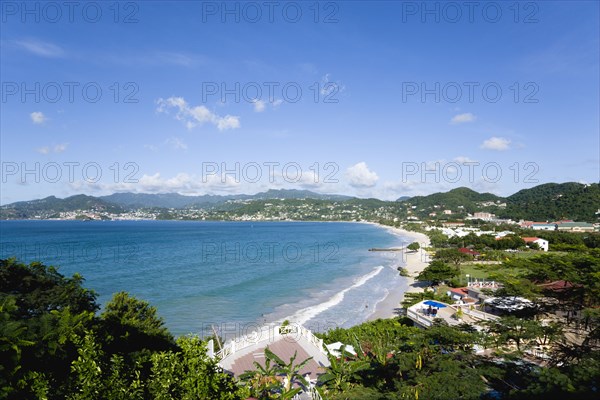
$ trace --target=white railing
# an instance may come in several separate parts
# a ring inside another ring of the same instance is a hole
[[[215,356],[219,361],[239,351],[254,345],[267,339],[273,339],[279,335],[279,327],[272,325],[260,327],[259,330],[247,335],[241,336],[243,337],[233,339],[225,344],[222,349],[215,353]]]
[[[323,354],[326,355],[327,353],[324,347],[323,340],[315,336],[311,331],[304,327],[299,325],[291,324],[293,325],[288,325],[279,327],[279,332],[283,335],[298,334],[303,337]]]
[[[429,327],[431,326],[433,321],[429,318],[425,316],[420,314],[419,312],[414,310],[415,309],[408,308],[407,312],[407,316],[414,321],[422,325],[422,326]]]
[[[297,394],[291,399],[294,400],[306,400],[307,398],[306,396],[302,396],[303,393],[304,393],[308,396],[308,399],[313,400],[323,400],[322,397],[316,389],[312,386],[311,386],[306,390],[308,391],[304,392],[299,393],[301,394]]]
[[[473,309],[469,309],[470,305],[457,305],[453,307],[460,307],[464,313],[465,314],[480,320],[495,320],[499,319],[499,317],[485,312]]]
[[[298,325],[292,324],[284,326],[269,325],[260,328],[259,330],[247,335],[232,340],[226,343],[221,350],[215,353],[216,360],[222,360],[229,356],[249,347],[257,344],[266,340],[273,341],[285,335],[298,335],[305,338],[311,344],[319,350],[322,354],[327,355],[323,345],[323,340],[316,337],[310,330]]]

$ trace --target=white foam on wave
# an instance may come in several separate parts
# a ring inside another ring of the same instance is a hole
[[[384,268],[383,266],[379,266],[372,271],[358,278],[353,285],[337,293],[328,300],[319,304],[301,309],[285,319],[286,319],[292,323],[303,325],[310,320],[319,314],[342,302],[347,292],[363,285],[368,281],[378,275]]]
[[[385,289],[384,290],[384,295],[380,299],[376,301],[372,308],[372,311],[370,315],[376,314],[378,305],[385,300],[389,296],[390,292],[387,288]]]

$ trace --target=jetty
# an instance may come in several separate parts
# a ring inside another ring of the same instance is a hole
[[[372,248],[368,249],[368,251],[381,252],[393,252],[404,251],[405,249],[405,247],[400,247],[398,248]]]

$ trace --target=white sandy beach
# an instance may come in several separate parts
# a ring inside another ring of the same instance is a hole
[[[405,279],[409,279],[409,289],[405,292],[419,292],[424,290],[416,283],[414,279],[427,265],[429,261],[428,254],[422,249],[430,245],[429,238],[424,234],[391,227],[383,226],[392,233],[409,239],[410,242],[419,242],[421,249],[416,252],[405,251],[401,251],[404,262],[404,267],[410,276]],[[400,305],[404,297],[404,292],[401,290],[391,292],[383,301],[378,303],[374,312],[369,316],[369,320],[374,320],[380,318],[392,318],[399,315]]]

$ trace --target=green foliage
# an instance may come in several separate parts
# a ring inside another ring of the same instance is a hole
[[[73,386],[68,397],[71,400],[88,400],[103,399],[102,393],[103,391],[102,369],[100,365],[100,360],[103,354],[92,333],[87,332],[83,338],[75,336],[73,341],[77,347],[78,357],[71,363],[71,370],[73,374]]]
[[[344,345],[340,350],[341,357],[337,357],[328,352],[328,357],[330,364],[325,373],[319,377],[319,382],[335,393],[345,391],[354,386],[360,379],[359,372],[363,371],[369,368],[370,365],[368,361],[363,359],[358,359],[353,355],[347,352]]]
[[[21,319],[34,318],[51,310],[58,310],[65,307],[69,307],[73,313],[88,311],[94,312],[99,308],[95,303],[96,294],[92,291],[82,288],[84,278],[77,274],[70,278],[66,278],[53,267],[48,267],[39,262],[34,262],[28,265],[22,264],[13,259],[0,260],[0,293],[7,294],[20,294],[16,298],[18,307],[13,313],[14,317]]]
[[[232,378],[221,371],[214,360],[208,358],[205,345],[197,336],[180,337],[176,342],[181,349],[178,353],[172,351],[153,353],[151,375],[149,383],[149,391],[152,398],[157,399],[170,399],[174,398],[187,400],[198,399],[238,399],[237,388]]]
[[[458,206],[463,206],[466,213],[467,212],[472,213],[478,210],[480,208],[475,204],[478,202],[491,201],[496,202],[504,199],[489,193],[483,193],[481,194],[465,187],[460,187],[445,193],[437,193],[426,196],[414,196],[404,202],[417,207],[415,209],[426,209],[428,213],[437,205],[444,209],[458,210]]]
[[[113,352],[133,352],[145,349],[151,349],[156,351],[173,349],[175,344],[172,336],[164,325],[162,318],[158,317],[156,308],[151,306],[148,302],[134,298],[125,292],[114,293],[111,300],[107,303],[104,311],[101,315],[113,340],[111,344]]]
[[[420,246],[418,242],[413,242],[407,246],[407,249],[413,251],[418,251],[420,248]]]
[[[457,268],[461,263],[472,260],[473,256],[461,252],[455,248],[449,248],[447,249],[442,249],[438,250],[435,254],[434,259],[445,263],[449,263],[455,265]]]
[[[433,248],[438,248],[447,247],[449,243],[449,241],[448,237],[439,230],[431,230],[427,232],[427,234],[430,240],[431,246],[435,247]]]
[[[492,389],[502,398],[594,398],[598,393],[600,325],[600,251],[586,247],[586,251],[564,254],[543,254],[526,259],[516,258],[489,269],[497,270],[495,278],[505,285],[496,295],[524,296],[539,303],[533,314],[561,310],[575,316],[579,328],[577,341],[566,340],[574,332],[572,320],[544,321],[533,315],[528,318],[506,317],[490,322],[482,334],[466,324],[454,326],[438,323],[426,330],[407,325],[404,319],[391,319],[372,321],[347,329],[338,328],[319,335],[328,343],[339,341],[356,349],[356,357],[345,352],[339,359],[330,355],[331,366],[319,377],[324,398],[335,399],[449,399],[479,399]],[[65,278],[52,268],[39,263],[24,265],[12,260],[1,260],[0,268],[0,397],[11,399],[244,399],[249,397],[289,399],[298,393],[291,382],[304,383],[299,371],[310,359],[296,363],[296,355],[286,362],[267,348],[265,365],[255,363],[256,371],[247,371],[238,383],[207,356],[205,343],[197,337],[183,337],[174,342],[154,307],[125,293],[118,293],[98,317],[94,293],[82,287],[82,277]],[[540,346],[552,348],[547,366],[541,367],[524,362],[512,363],[510,358],[520,358],[527,350]],[[422,274],[429,277],[456,276],[457,268],[435,259]],[[443,295],[427,292],[405,294],[404,306],[428,298],[449,302]],[[497,349],[500,358],[483,357],[473,353],[476,344]],[[559,290],[548,290],[539,284],[549,281],[566,281],[570,284]],[[284,386],[277,376],[288,378]]]
[[[2,360],[2,369],[7,372],[1,375],[2,391],[10,398],[32,398],[38,393],[47,391],[58,397],[62,395],[69,375],[71,362],[77,355],[76,345],[72,342],[72,338],[92,328],[94,312],[98,309],[94,292],[82,287],[83,279],[79,274],[69,278],[63,276],[53,267],[49,267],[37,262],[26,265],[18,262],[14,259],[0,260],[0,296],[2,327],[0,331],[0,351],[3,355]]]
[[[256,369],[246,371],[239,376],[240,381],[244,383],[246,387],[249,391],[249,395],[261,398],[267,398],[281,389],[281,382],[276,377],[278,373],[278,366],[270,357],[266,357],[264,366],[254,360],[253,364]]]
[[[596,183],[588,185],[570,182],[560,184],[552,183],[544,184],[528,189],[522,190],[508,197],[506,209],[498,212],[498,216],[508,216],[515,220],[521,219],[537,221],[554,221],[562,219],[571,219],[581,221],[597,221],[595,213],[600,207],[600,185]]]
[[[197,338],[181,338],[175,343],[155,308],[124,293],[116,294],[100,317],[95,317],[96,306],[94,293],[82,287],[83,278],[77,275],[67,278],[58,273],[56,269],[39,263],[26,265],[13,260],[0,260],[0,397],[11,399],[105,399],[109,400],[154,398],[207,399],[239,399],[238,388],[232,378],[220,370],[213,360],[207,358],[205,345]]]
[[[453,278],[460,274],[460,270],[456,267],[449,265],[442,261],[438,260],[434,260],[422,271],[419,274],[416,278],[417,281],[426,281],[431,282],[431,285],[435,286],[440,284],[440,283],[448,281]]]

